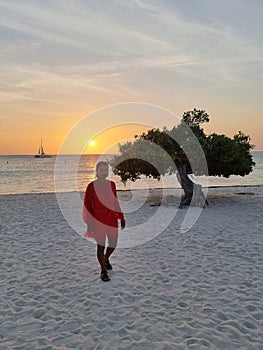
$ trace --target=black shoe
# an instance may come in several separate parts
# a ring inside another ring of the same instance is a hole
[[[110,279],[106,270],[105,271],[101,271],[101,280],[105,282],[110,281]]]
[[[105,263],[105,266],[107,270],[112,270],[112,266],[109,261]]]

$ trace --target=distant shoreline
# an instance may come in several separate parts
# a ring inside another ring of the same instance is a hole
[[[163,188],[161,187],[157,187],[155,188],[148,188],[142,189],[144,188],[138,189],[118,189],[117,191],[121,193],[121,192],[125,193],[126,192],[137,191],[135,192],[146,191],[153,192],[162,190],[167,191],[180,191],[183,189],[179,187],[167,187]],[[83,194],[85,192],[83,191],[69,191],[67,192],[40,192],[20,193],[12,193],[0,194],[1,198],[3,196],[8,196],[39,195],[47,195],[59,193],[61,194],[66,193],[64,194],[77,193]],[[217,186],[201,187],[204,189],[216,189],[247,188],[263,188],[263,185],[259,185],[255,184],[257,185],[237,185],[221,186]]]
[[[63,156],[98,156],[111,156],[118,155],[118,153],[114,154],[109,154],[105,153],[99,154],[101,153],[96,153],[92,154],[48,154],[52,156],[52,157]],[[30,157],[34,158],[34,154],[0,154],[0,157]],[[255,150],[251,151],[252,154],[258,152],[263,152],[263,150]]]

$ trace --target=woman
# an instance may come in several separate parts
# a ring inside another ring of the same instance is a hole
[[[85,237],[90,237],[96,240],[97,244],[97,258],[101,267],[101,279],[106,282],[110,280],[107,271],[112,269],[109,258],[117,246],[118,234],[118,219],[121,220],[121,228],[125,229],[125,220],[118,201],[115,182],[107,180],[109,172],[109,167],[106,161],[99,161],[96,166],[96,175],[97,179],[88,185],[84,196],[83,219],[87,225],[87,232],[85,233]],[[105,252],[106,238],[108,239],[108,245]]]

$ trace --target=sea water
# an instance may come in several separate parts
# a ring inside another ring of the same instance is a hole
[[[68,192],[75,191],[84,192],[88,183],[96,178],[94,169],[97,161],[111,159],[113,155],[66,155],[54,156],[51,158],[35,158],[32,156],[10,156],[0,156],[0,194],[48,193],[58,191]],[[226,186],[263,186],[263,151],[256,151],[251,153],[256,164],[252,173],[244,177],[238,176],[231,176],[227,179],[222,177],[208,177],[208,187],[217,186],[217,187]],[[121,181],[119,177],[110,172],[109,178],[116,182],[118,190],[140,189],[155,188],[181,188],[177,180],[175,175],[164,176],[165,180],[158,181],[154,179],[143,178],[133,183],[128,182],[125,186]],[[59,180],[60,184],[59,189],[55,187],[54,176],[55,166],[59,173]],[[202,184],[206,184],[206,178],[192,176],[193,181]],[[77,164],[77,169],[74,165]]]

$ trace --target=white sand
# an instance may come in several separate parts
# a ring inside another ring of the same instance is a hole
[[[210,206],[204,210],[195,225],[185,234],[181,233],[180,225],[187,210],[178,211],[176,217],[161,235],[146,243],[134,248],[118,249],[112,257],[113,271],[109,273],[112,281],[105,283],[99,279],[99,268],[95,254],[95,245],[76,234],[64,219],[57,205],[55,194],[0,196],[1,212],[0,325],[0,349],[92,349],[150,349],[229,349],[248,350],[263,349],[263,298],[262,217],[263,187],[241,188],[210,189],[209,194]],[[134,225],[145,217],[149,217],[155,208],[147,203],[139,212],[126,214],[128,225]],[[152,201],[159,197],[157,192],[152,194]],[[168,206],[167,211],[174,209]],[[125,192],[119,195],[125,197]]]

